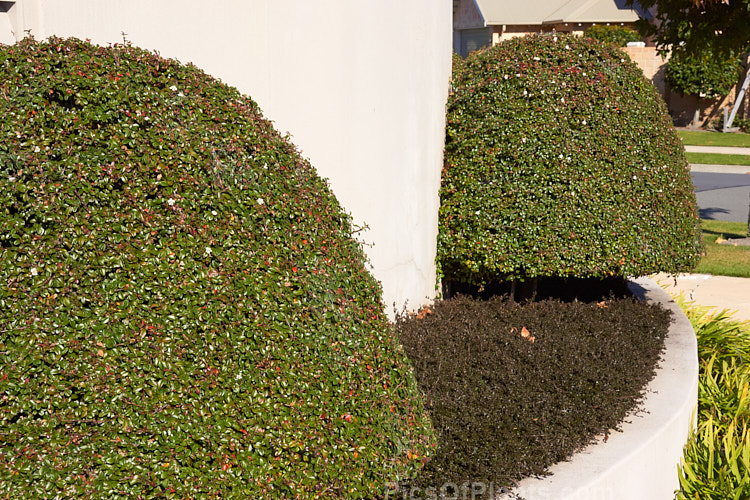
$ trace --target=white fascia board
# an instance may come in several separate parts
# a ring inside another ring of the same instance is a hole
[[[485,16],[482,11],[478,3],[478,0],[472,0],[474,4],[476,9],[480,16],[482,20],[482,27],[487,27],[487,24]]]

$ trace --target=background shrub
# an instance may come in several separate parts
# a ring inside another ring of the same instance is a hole
[[[260,498],[365,497],[381,492],[385,482],[410,475],[432,446],[432,434],[405,357],[384,316],[378,284],[367,271],[362,250],[352,238],[350,222],[325,183],[291,145],[274,130],[253,101],[195,69],[130,46],[98,47],[78,40],[27,41],[0,50],[0,324],[0,498]]]
[[[735,55],[723,56],[714,53],[707,49],[698,55],[682,50],[673,50],[666,69],[665,77],[671,88],[678,93],[710,98],[726,96],[738,82],[742,71],[741,58]]]
[[[585,38],[551,34],[512,39],[467,57],[454,81],[448,105],[445,160],[442,178],[437,260],[446,278],[471,284],[548,276],[594,278],[648,274],[655,271],[678,272],[695,266],[701,248],[695,197],[684,151],[660,96],[634,63],[619,49]]]
[[[584,30],[584,35],[604,43],[609,43],[619,47],[624,47],[630,42],[636,42],[641,41],[641,36],[635,31],[627,27],[612,25],[594,25]]]

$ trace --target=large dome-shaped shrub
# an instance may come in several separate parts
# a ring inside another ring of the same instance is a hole
[[[438,260],[446,279],[477,284],[495,281],[541,277],[601,278],[611,276],[644,275],[655,271],[678,272],[694,267],[700,250],[696,201],[683,148],[657,90],[621,50],[588,39],[561,35],[538,35],[510,40],[469,56],[454,73],[452,94],[449,99],[445,160],[441,191],[438,249]]]
[[[386,482],[412,474],[434,443],[407,361],[384,315],[379,285],[369,273],[359,244],[352,239],[350,222],[326,184],[261,114],[256,103],[196,69],[129,46],[99,47],[75,39],[0,46],[0,449],[0,498],[262,498],[363,497],[382,492]]]

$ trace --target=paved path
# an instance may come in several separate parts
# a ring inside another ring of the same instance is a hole
[[[713,307],[719,310],[727,309],[735,312],[734,317],[739,320],[750,320],[750,278],[740,278],[708,275],[704,274],[682,274],[675,277],[660,273],[652,278],[675,297],[682,293],[688,301],[692,301],[701,306]],[[695,183],[704,185],[702,190],[696,194],[702,211],[715,208],[707,205],[716,203],[716,197],[728,199],[748,200],[746,191],[750,183],[742,176],[736,174],[750,174],[750,166],[728,165],[707,165],[691,164],[691,170]],[[701,146],[685,146],[686,152],[750,155],[750,148]],[[735,174],[721,177],[699,177],[703,173]],[[711,185],[705,184],[710,180]]]
[[[726,165],[704,164],[690,164],[691,170],[692,172],[713,173],[742,174],[750,174],[750,166],[740,165]]]
[[[750,321],[750,278],[741,278],[718,276],[703,274],[683,274],[673,277],[662,273],[652,276],[654,280],[674,296],[682,292],[687,300],[694,302],[699,306],[713,307],[719,310],[727,309],[734,312],[734,319]]]
[[[750,155],[750,147],[729,147],[707,146],[697,146],[685,145],[685,152],[704,153],[730,154],[737,155]]]

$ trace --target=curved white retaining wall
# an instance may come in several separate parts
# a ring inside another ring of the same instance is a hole
[[[552,475],[544,478],[526,478],[512,493],[499,497],[505,499],[522,497],[526,500],[667,500],[674,498],[674,492],[679,486],[677,469],[690,430],[691,418],[697,404],[698,376],[697,342],[691,324],[671,297],[651,279],[641,278],[632,282],[630,288],[640,297],[660,304],[673,312],[674,320],[669,331],[662,360],[655,377],[648,386],[640,411],[628,417],[620,432],[611,433],[607,441],[600,441],[589,446],[566,462],[557,464],[550,469]]]

